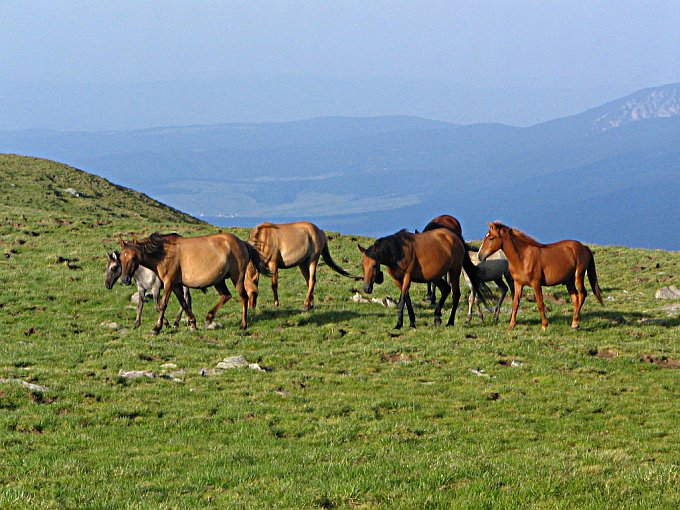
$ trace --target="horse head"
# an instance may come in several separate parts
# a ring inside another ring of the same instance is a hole
[[[364,285],[364,291],[369,294],[372,293],[374,284],[382,284],[384,280],[384,276],[379,263],[376,259],[371,247],[367,249],[358,244],[359,251],[363,254],[362,259],[362,265]]]
[[[121,239],[120,244],[122,249],[118,257],[121,269],[121,284],[130,286],[132,277],[140,265],[141,253],[138,244],[126,242]]]
[[[107,252],[107,261],[105,279],[105,287],[110,290],[118,279],[120,278],[122,272],[121,268],[120,259],[120,255],[118,251],[114,251],[110,253]]]
[[[483,262],[491,255],[503,247],[503,236],[507,230],[507,227],[497,222],[493,223],[487,223],[489,230],[485,236],[478,252],[478,257],[481,262]]]

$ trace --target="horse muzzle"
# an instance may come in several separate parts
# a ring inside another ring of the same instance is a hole
[[[371,294],[373,291],[373,283],[369,283],[371,284],[365,284],[364,287],[364,292],[367,294]]]
[[[131,283],[131,276],[125,276],[120,279],[122,285],[129,286]]]

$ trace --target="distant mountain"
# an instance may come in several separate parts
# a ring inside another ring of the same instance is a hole
[[[175,127],[121,132],[72,132],[26,131],[0,132],[0,151],[34,155],[64,162],[141,191],[183,211],[223,225],[249,226],[262,220],[287,221],[302,218],[313,220],[330,230],[375,235],[423,226],[431,217],[446,212],[458,216],[469,239],[483,236],[486,221],[499,219],[523,229],[546,242],[566,237],[611,244],[680,249],[680,233],[678,228],[680,185],[680,117],[677,113],[680,84],[648,89],[579,114],[524,128],[492,124],[462,126],[412,117],[325,118],[283,123]]]

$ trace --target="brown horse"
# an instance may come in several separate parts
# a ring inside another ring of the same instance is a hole
[[[509,227],[499,222],[488,223],[489,229],[479,250],[479,259],[483,261],[497,250],[502,249],[508,260],[510,272],[515,283],[512,314],[509,326],[511,330],[515,325],[518,308],[524,285],[530,285],[534,292],[538,309],[541,315],[542,330],[548,327],[541,286],[566,285],[574,306],[571,328],[579,328],[579,315],[587,294],[584,283],[584,277],[587,272],[591,287],[598,301],[602,304],[601,290],[598,284],[594,258],[591,250],[580,242],[572,240],[565,240],[550,244],[542,244],[522,232]]]
[[[171,292],[175,294],[188,317],[191,329],[196,329],[196,320],[192,312],[190,304],[185,300],[182,290],[183,286],[202,289],[213,285],[221,297],[206,318],[206,324],[211,323],[216,313],[231,296],[226,284],[226,277],[231,279],[241,300],[242,308],[241,329],[247,328],[247,296],[244,284],[246,266],[252,261],[259,266],[260,270],[268,274],[268,268],[262,264],[257,252],[251,245],[228,233],[224,233],[195,237],[182,237],[175,234],[164,235],[155,233],[148,238],[137,242],[127,242],[120,240],[122,250],[119,257],[122,269],[121,284],[129,285],[132,277],[140,265],[152,270],[163,281],[164,293],[160,304],[159,317],[153,331],[157,334],[163,326],[164,315]]]
[[[474,289],[483,297],[477,271],[468,254],[464,243],[459,236],[446,229],[437,229],[413,235],[403,230],[390,236],[376,240],[374,244],[368,248],[358,247],[363,254],[362,261],[365,293],[372,293],[373,284],[382,281],[381,265],[385,265],[401,292],[398,305],[398,320],[395,329],[403,327],[403,308],[407,306],[411,328],[415,326],[415,315],[411,302],[409,290],[412,282],[425,283],[432,281],[441,290],[441,297],[435,309],[435,325],[441,325],[441,310],[450,292],[453,300],[451,314],[447,324],[453,326],[460,297],[460,276],[463,266],[469,276]],[[448,275],[450,284],[443,278]]]
[[[328,241],[324,232],[314,224],[304,221],[284,224],[275,224],[266,222],[256,226],[250,233],[249,242],[257,249],[264,264],[266,264],[271,274],[271,282],[274,298],[274,305],[279,307],[278,286],[278,270],[298,266],[306,282],[308,289],[304,304],[304,309],[309,311],[314,305],[314,289],[316,281],[316,270],[320,256],[329,267],[343,276],[352,277],[349,273],[335,263],[331,257],[328,246]],[[249,264],[245,281],[249,304],[253,309],[257,303],[259,280],[258,270],[253,264]]]
[[[450,215],[439,215],[431,220],[425,227],[423,232],[425,232],[436,229],[443,228],[447,229],[458,235],[462,240],[462,229],[459,221],[454,217]],[[433,306],[436,302],[436,291],[433,282],[427,282],[427,293],[426,298]]]

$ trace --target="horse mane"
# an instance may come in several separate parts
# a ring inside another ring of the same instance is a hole
[[[409,241],[413,239],[414,234],[407,232],[405,228],[400,231],[387,237],[381,238],[375,241],[373,245],[366,250],[366,254],[380,263],[389,267],[398,264],[404,257],[404,245]]]
[[[547,246],[543,243],[541,243],[534,238],[519,230],[511,227],[509,227],[500,222],[496,221],[497,222],[493,222],[493,226],[497,228],[498,230],[503,229],[507,229],[514,237],[527,244],[538,247],[543,247]]]
[[[171,242],[181,236],[177,233],[163,234],[155,232],[148,237],[136,243],[131,243],[135,246],[138,247],[145,256],[161,258],[165,253],[165,247],[166,243]]]
[[[440,223],[435,221],[432,221],[427,224],[423,230],[423,232],[427,232],[428,231],[442,228],[447,229],[449,228]]]

